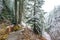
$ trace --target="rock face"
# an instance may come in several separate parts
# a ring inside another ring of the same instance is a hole
[[[18,32],[13,32],[9,34],[8,38],[5,40],[17,40],[18,39],[18,35],[19,35],[21,31],[16,31]]]
[[[47,24],[48,22],[49,29],[48,27],[48,32],[50,35],[52,40],[60,40],[60,6],[56,7],[49,15],[49,18]]]

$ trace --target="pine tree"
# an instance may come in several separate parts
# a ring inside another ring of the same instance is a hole
[[[4,8],[2,10],[2,14],[1,15],[3,16],[13,24],[20,24],[21,22],[23,10],[23,1],[25,0],[3,0],[2,3],[3,1],[3,6]],[[6,15],[7,15],[7,16],[6,17]],[[18,19],[18,17],[19,17],[19,18]]]
[[[27,20],[26,23],[31,24],[32,27],[34,32],[40,34],[42,34],[42,30],[44,26],[44,20],[43,22],[44,18],[44,15],[43,17],[44,13],[44,12],[41,8],[44,1],[42,0],[26,0],[25,3],[25,12],[26,14],[25,19]]]

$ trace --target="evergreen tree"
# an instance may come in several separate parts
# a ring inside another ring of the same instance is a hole
[[[2,0],[3,5],[2,14],[1,15],[3,16],[13,24],[18,24],[19,23],[20,25],[21,22],[23,10],[23,0]],[[7,15],[7,16],[6,17],[6,15]]]
[[[59,39],[60,35],[59,37],[60,33],[60,6],[55,7],[51,12],[50,12],[48,17],[49,17],[47,21],[47,23],[49,27],[48,26],[47,31],[51,37],[52,40],[59,40],[60,38]]]
[[[44,15],[43,17],[44,13],[44,12],[41,8],[44,1],[42,0],[25,0],[25,4],[24,2],[25,6],[23,7],[25,7],[24,11],[26,16],[25,17],[26,21],[25,19],[26,23],[31,24],[31,26],[34,26],[32,27],[34,32],[40,34],[42,34],[42,32],[44,25],[44,20],[43,22],[44,18]]]

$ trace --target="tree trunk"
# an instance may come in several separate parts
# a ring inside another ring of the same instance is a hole
[[[14,24],[17,24],[17,0],[15,0],[15,13],[14,20]]]
[[[23,7],[23,0],[19,0],[19,18],[18,23],[21,24],[22,17]]]

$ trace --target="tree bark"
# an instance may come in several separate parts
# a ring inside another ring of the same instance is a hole
[[[19,18],[18,23],[21,24],[22,17],[23,9],[23,0],[19,0]]]
[[[14,20],[14,24],[17,24],[17,0],[15,0],[15,14],[14,18],[15,16]]]

